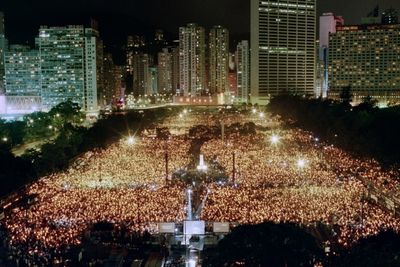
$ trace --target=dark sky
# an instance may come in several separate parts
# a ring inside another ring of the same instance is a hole
[[[0,9],[6,14],[6,31],[11,43],[28,41],[32,43],[34,37],[37,33],[39,25],[59,25],[84,23],[91,16],[99,19],[102,35],[108,44],[114,43],[119,45],[128,33],[139,33],[148,34],[156,28],[162,28],[166,30],[172,35],[177,35],[178,27],[189,22],[196,22],[208,28],[216,24],[224,25],[232,32],[233,39],[244,38],[249,35],[250,0],[122,0],[0,0]],[[368,13],[378,2],[382,9],[392,6],[400,11],[400,0],[318,0],[318,15],[324,12],[331,11],[336,14],[344,16],[346,23],[358,23],[361,17]]]

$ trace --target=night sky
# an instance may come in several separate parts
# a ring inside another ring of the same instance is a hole
[[[177,37],[178,27],[190,22],[196,22],[207,28],[217,24],[225,25],[231,32],[233,39],[248,38],[249,34],[250,8],[250,0],[132,0],[0,0],[0,10],[4,12],[6,17],[6,33],[11,43],[23,43],[28,41],[32,44],[40,25],[52,25],[81,24],[87,22],[90,17],[97,18],[100,23],[101,33],[107,44],[120,45],[124,41],[127,34],[143,34],[149,36],[157,27],[166,30],[170,37]],[[346,23],[359,23],[361,17],[368,13],[379,3],[382,10],[389,7],[393,7],[400,11],[400,0],[318,0],[318,15],[328,11],[344,16]]]

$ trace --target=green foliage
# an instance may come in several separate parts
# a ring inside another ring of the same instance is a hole
[[[375,107],[375,102],[368,97],[360,105],[353,108],[349,107],[341,102],[334,102],[330,100],[300,98],[296,96],[287,96],[279,96],[272,99],[268,107],[270,111],[274,114],[280,115],[283,119],[293,122],[298,126],[313,132],[326,141],[340,146],[344,149],[357,155],[362,156],[374,157],[385,165],[400,164],[400,140],[398,137],[400,133],[400,107],[392,107],[384,109],[379,109]]]
[[[8,142],[0,142],[0,178],[2,182],[0,189],[0,195],[5,195],[25,184],[43,175],[62,170],[68,166],[71,160],[83,153],[96,148],[105,148],[110,144],[118,141],[127,136],[140,131],[157,121],[162,120],[167,116],[178,111],[174,109],[165,109],[149,110],[144,113],[134,112],[118,115],[113,115],[108,118],[99,120],[89,129],[79,126],[83,115],[77,105],[67,102],[59,105],[53,109],[48,113],[35,113],[25,117],[23,122],[13,122],[7,123],[0,120],[0,130],[2,134],[6,133],[10,141]],[[33,149],[29,150],[21,157],[15,157],[10,151],[12,145],[22,143],[22,139],[47,139],[53,137],[52,141],[45,144],[39,149]],[[49,125],[52,125],[52,129],[49,129]]]

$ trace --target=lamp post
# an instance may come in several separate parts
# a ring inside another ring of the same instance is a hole
[[[165,149],[165,169],[166,173],[165,178],[166,185],[168,184],[169,172],[169,155],[168,144],[166,140]]]
[[[235,186],[236,174],[236,167],[235,165],[236,155],[235,151],[232,152],[233,168],[233,174],[232,172],[233,183]]]

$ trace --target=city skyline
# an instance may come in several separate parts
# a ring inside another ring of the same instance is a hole
[[[41,25],[60,26],[71,24],[80,24],[87,23],[91,17],[99,20],[100,30],[108,46],[121,45],[125,43],[126,35],[133,34],[153,35],[156,29],[161,28],[172,38],[178,38],[178,28],[189,23],[196,23],[210,30],[215,25],[222,25],[230,31],[233,41],[238,41],[248,38],[250,31],[250,6],[248,1],[232,0],[215,1],[207,0],[179,1],[181,0],[165,1],[157,0],[149,2],[127,1],[113,1],[112,6],[105,0],[96,1],[88,0],[78,2],[74,0],[55,5],[46,0],[32,2],[24,0],[11,1],[5,0],[0,3],[0,10],[5,13],[6,21],[6,33],[11,43],[23,44],[27,42],[33,45],[33,39]],[[390,6],[400,11],[400,2],[393,0],[376,1],[372,0],[362,1],[349,1],[341,0],[333,2],[328,2],[317,0],[317,17],[326,12],[332,12],[345,18],[347,24],[359,24],[361,18],[367,14],[379,3],[382,11]],[[173,9],[180,6],[179,11]]]

